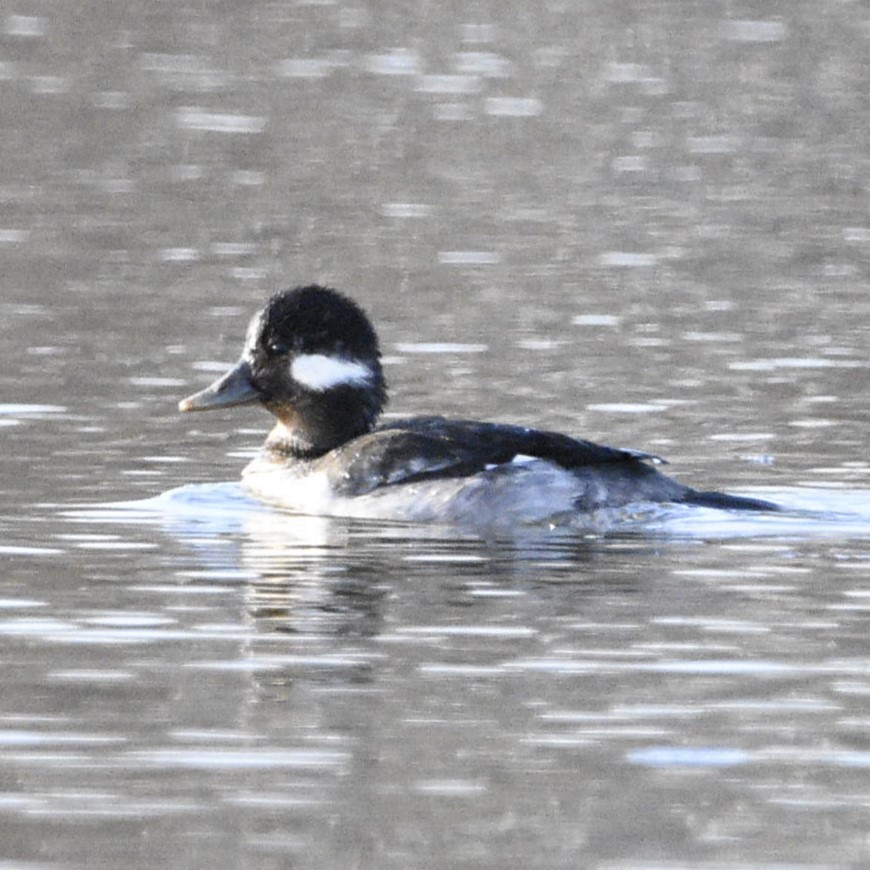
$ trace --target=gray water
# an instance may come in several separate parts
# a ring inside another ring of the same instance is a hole
[[[870,864],[870,599],[867,371],[870,253],[870,13],[858,2],[461,3],[19,3],[0,8],[0,431],[0,578],[0,866],[19,868],[708,868],[858,868]],[[247,500],[238,476],[269,424],[260,410],[181,418],[174,405],[237,357],[248,316],[275,289],[316,280],[346,289],[369,310],[381,331],[395,414],[438,413],[539,425],[668,456],[674,476],[694,485],[777,498],[789,513],[764,519],[668,510],[614,536],[527,533],[496,541],[432,530],[287,516]]]

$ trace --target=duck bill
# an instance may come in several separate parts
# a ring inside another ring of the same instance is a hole
[[[180,401],[178,407],[179,411],[184,412],[216,409],[251,404],[260,401],[260,395],[253,383],[250,365],[245,360],[241,360],[227,373],[208,387]]]

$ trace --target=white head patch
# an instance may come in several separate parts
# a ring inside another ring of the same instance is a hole
[[[302,354],[293,359],[290,368],[290,375],[297,383],[315,392],[324,392],[337,386],[361,386],[372,382],[373,373],[369,365],[355,360],[340,357],[317,354]]]
[[[257,345],[260,332],[261,332],[264,315],[262,311],[254,315],[251,319],[247,328],[243,354],[243,357],[250,359]]]

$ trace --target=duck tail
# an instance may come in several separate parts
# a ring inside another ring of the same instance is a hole
[[[777,511],[781,509],[777,504],[764,500],[710,491],[706,492],[691,490],[679,502],[697,506],[728,510],[766,511]]]

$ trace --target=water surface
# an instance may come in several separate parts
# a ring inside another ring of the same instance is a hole
[[[867,11],[858,3],[729,4],[347,4],[342,2],[167,5],[98,2],[63,6],[23,1],[0,12],[0,333],[2,348],[0,559],[0,859],[13,867],[372,867],[833,868],[866,866],[870,717],[867,412],[868,270]],[[269,422],[255,409],[183,418],[174,405],[238,356],[247,318],[275,289],[316,279],[349,291],[370,311],[382,334],[394,414],[440,413],[537,425],[665,455],[681,481],[783,500],[788,516],[757,518],[668,512],[609,536],[536,532],[505,539],[280,514],[246,499],[236,481]]]

